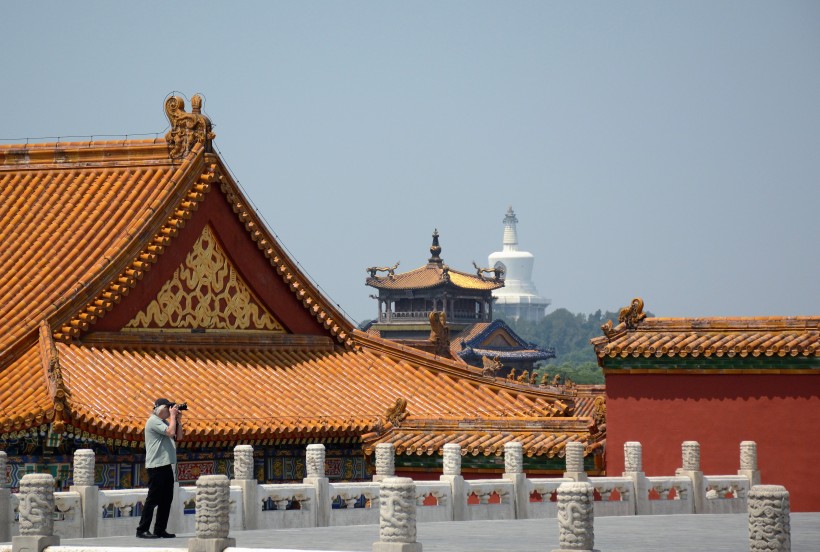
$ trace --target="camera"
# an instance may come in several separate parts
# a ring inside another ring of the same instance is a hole
[[[188,408],[187,402],[185,402],[178,405],[178,410],[181,411],[186,411]]]

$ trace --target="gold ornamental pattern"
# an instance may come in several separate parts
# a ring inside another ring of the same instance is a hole
[[[125,328],[158,328],[250,330],[285,332],[284,328],[258,301],[225,254],[209,226],[206,226],[183,263],[176,270],[172,278],[163,285],[156,298],[127,324]]]

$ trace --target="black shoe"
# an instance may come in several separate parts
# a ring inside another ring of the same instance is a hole
[[[163,531],[164,532],[158,533],[155,536],[159,538],[176,538],[176,535],[174,534]]]
[[[148,539],[154,539],[159,538],[159,536],[151,533],[150,531],[138,531],[136,532],[136,536],[137,538]]]

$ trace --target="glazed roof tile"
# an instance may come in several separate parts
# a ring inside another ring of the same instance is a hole
[[[599,359],[613,358],[710,357],[816,357],[820,356],[820,316],[804,317],[673,318],[646,318],[630,329],[623,323],[612,329],[609,336],[598,337],[591,340]]]
[[[450,285],[463,289],[489,291],[503,287],[503,281],[483,278],[476,275],[462,272],[449,268],[445,276],[444,264],[430,263],[414,270],[392,276],[372,277],[367,278],[366,285],[381,289],[396,290],[427,289],[439,286]]]
[[[442,455],[444,443],[460,444],[462,455],[503,456],[505,443],[521,442],[526,456],[564,457],[567,443],[576,441],[584,443],[587,454],[591,451],[593,440],[589,431],[589,420],[582,418],[565,418],[549,429],[539,429],[540,420],[518,420],[514,423],[503,419],[478,421],[452,420],[415,420],[380,436],[366,435],[364,448],[365,454],[371,454],[379,443],[393,443],[396,454],[413,455]],[[600,445],[603,441],[594,441]]]
[[[13,347],[27,336],[32,341],[38,323],[77,296],[124,251],[137,235],[146,231],[155,211],[162,210],[197,157],[198,150],[181,160],[170,160],[164,141],[106,142],[0,146],[0,238],[4,245],[0,258],[0,362]]]
[[[251,335],[227,332],[174,335],[140,332],[133,334],[89,334],[80,342],[56,343],[59,366],[68,388],[70,415],[66,422],[75,429],[106,438],[140,442],[146,417],[155,398],[174,388],[173,400],[189,402],[190,409],[186,415],[187,445],[218,441],[279,439],[306,436],[356,436],[384,427],[386,411],[400,398],[406,398],[408,419],[532,419],[539,431],[567,421],[560,417],[571,411],[566,397],[488,381],[450,361],[446,361],[357,332],[354,350],[339,349],[329,337],[258,333]],[[15,416],[32,411],[29,405],[35,402],[39,412],[47,412],[51,404],[46,393],[33,385],[33,397],[18,389],[20,381],[44,381],[42,364],[36,348],[5,369],[15,377],[2,379],[17,389],[0,419],[0,428],[24,429]]]

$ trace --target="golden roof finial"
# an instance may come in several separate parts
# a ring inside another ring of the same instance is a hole
[[[197,94],[192,97],[192,113],[186,113],[184,101],[181,97],[175,96],[168,97],[165,102],[165,111],[170,123],[171,128],[165,137],[170,149],[171,157],[176,158],[184,156],[198,143],[204,143],[206,151],[210,152],[211,141],[215,138],[211,122],[207,116],[201,114],[202,97]]]

